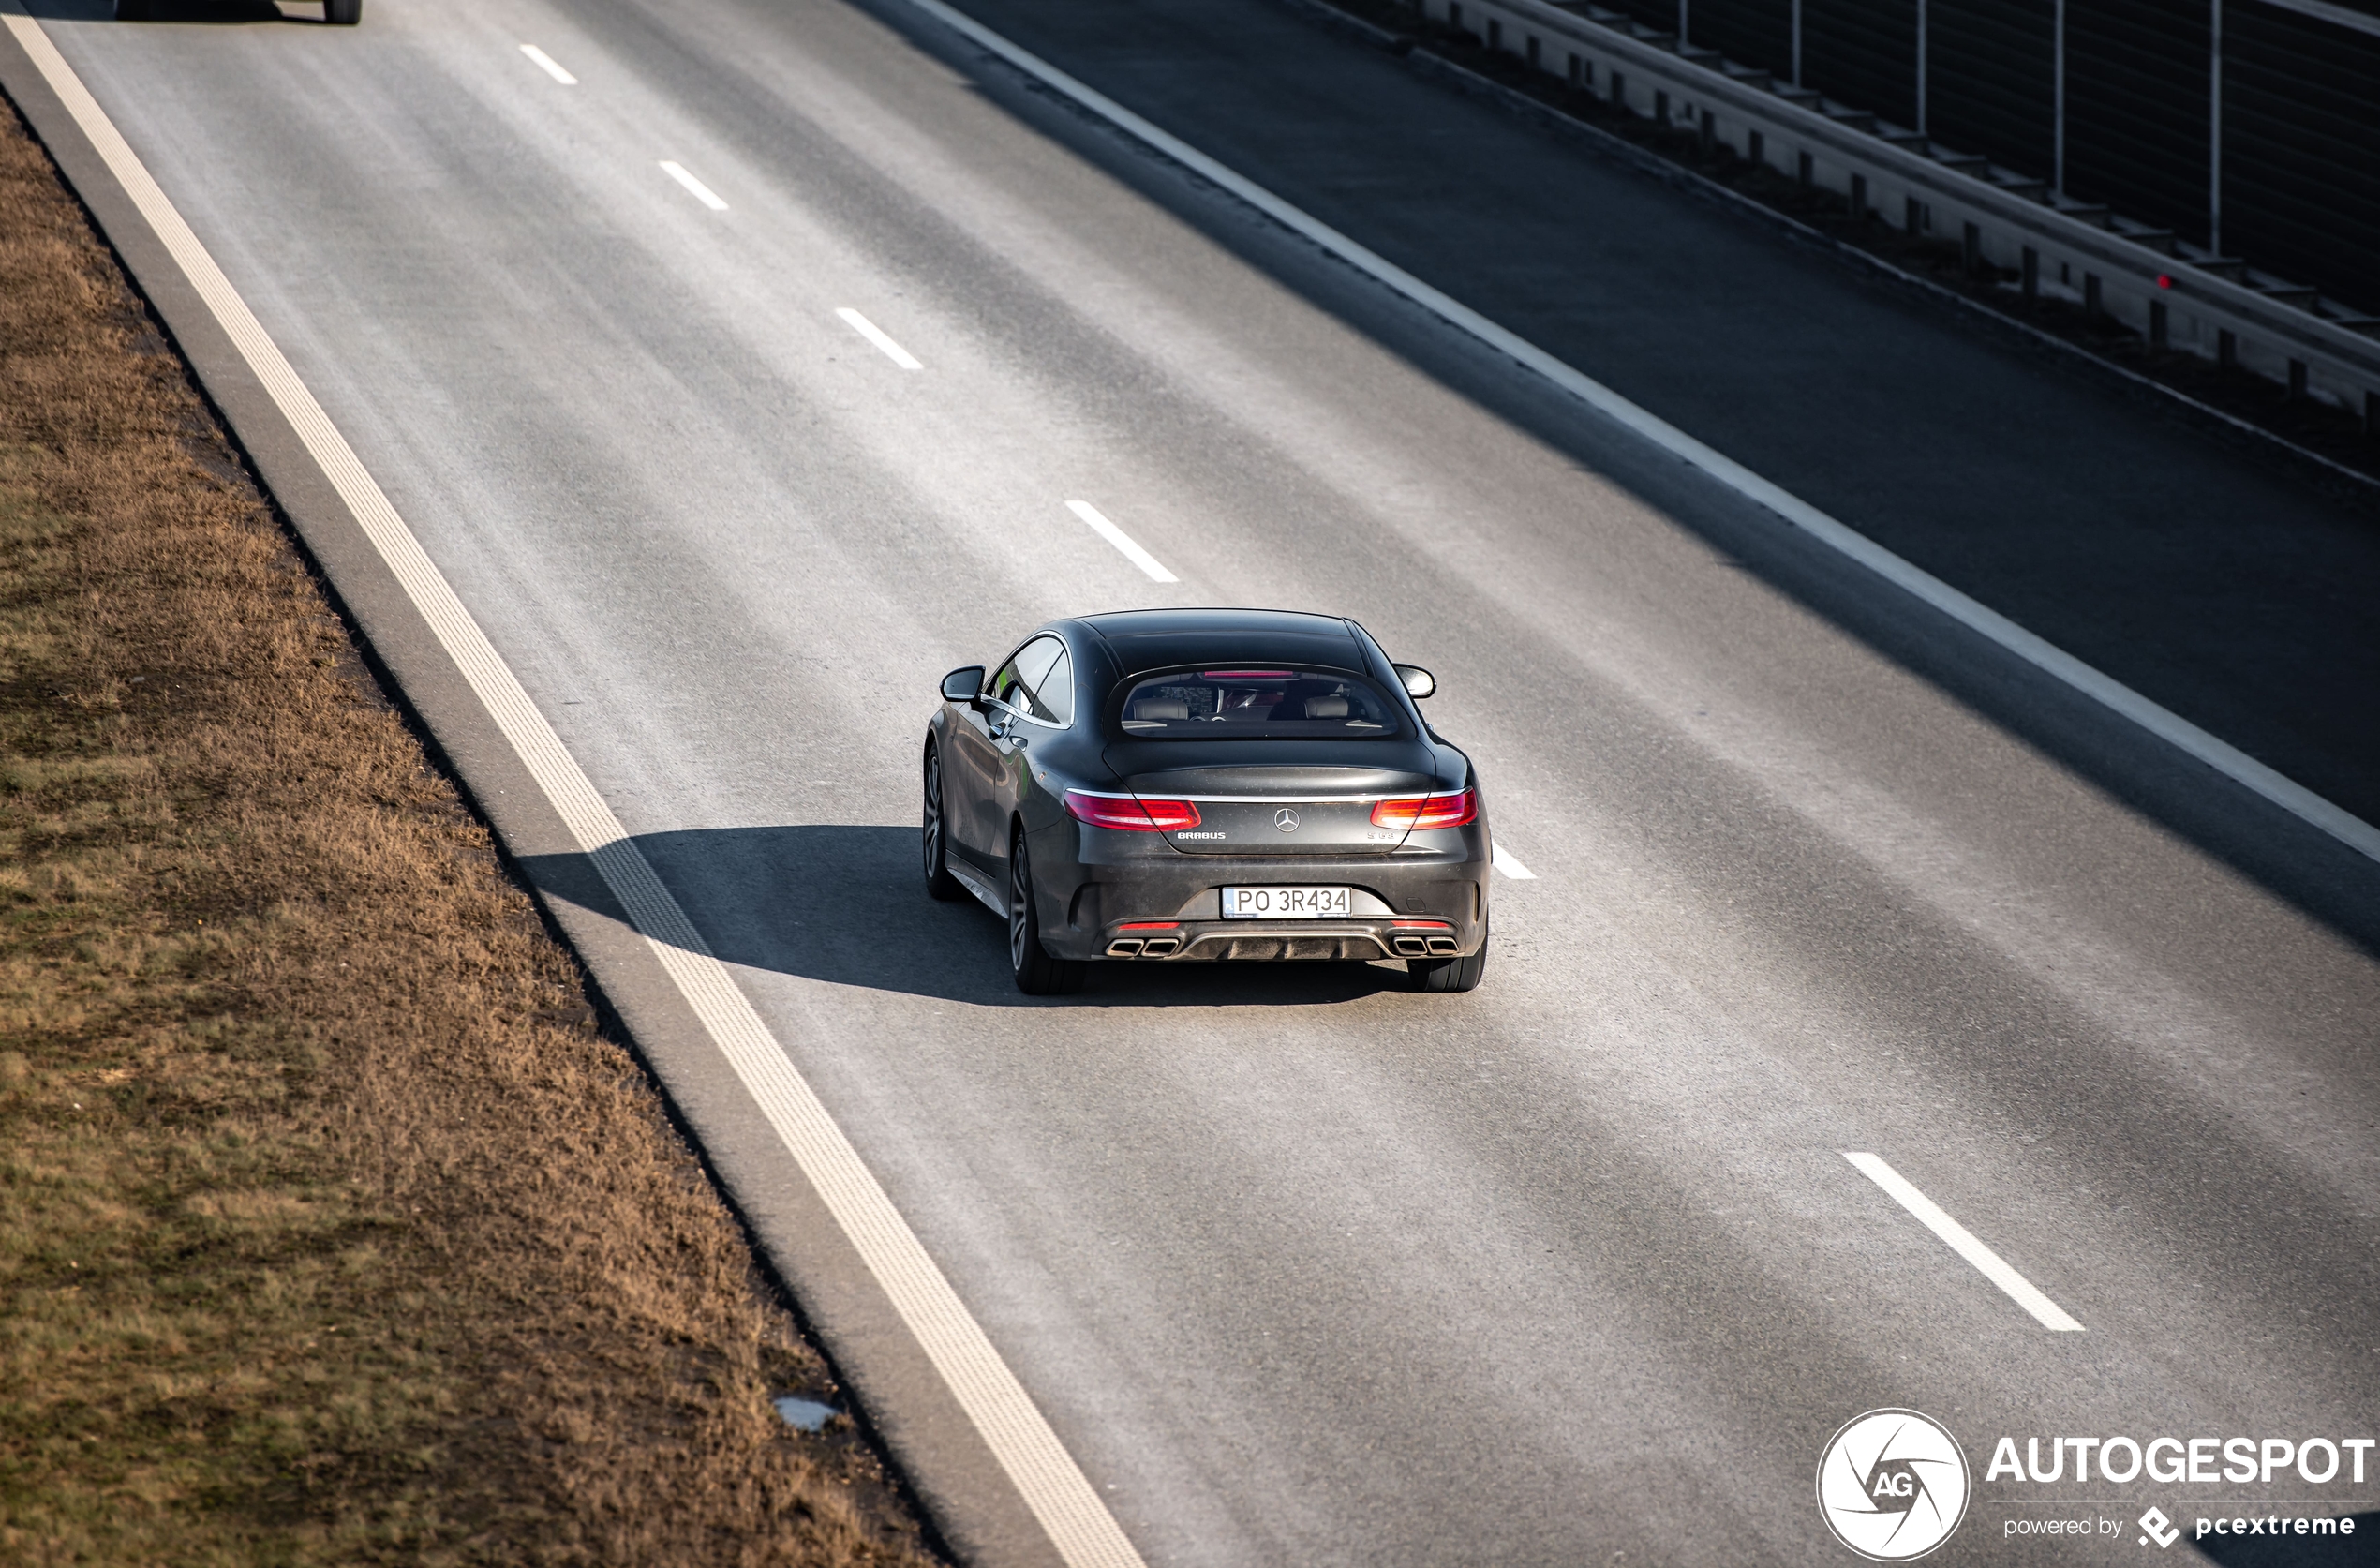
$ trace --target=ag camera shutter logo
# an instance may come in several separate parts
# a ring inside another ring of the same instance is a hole
[[[1945,1427],[1920,1412],[1901,1408],[1871,1411],[1844,1425],[1825,1445],[1818,1470],[1817,1491],[1822,1516],[1837,1538],[1848,1548],[1869,1561],[1894,1562],[1920,1558],[1945,1542],[1961,1522],[1971,1499],[1971,1480],[1963,1451]]]

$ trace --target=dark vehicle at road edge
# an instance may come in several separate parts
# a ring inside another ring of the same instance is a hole
[[[1418,991],[1469,992],[1482,977],[1489,932],[1490,831],[1479,780],[1468,757],[1432,730],[1415,703],[1435,689],[1427,670],[1391,663],[1367,631],[1344,618],[1270,610],[1168,608],[1064,619],[1038,627],[998,666],[967,665],[947,675],[922,751],[924,871],[930,893],[946,901],[967,891],[1007,920],[1016,983],[1031,995],[1077,991],[1092,961],[1402,960]]]
[[[112,18],[119,22],[146,22],[156,20],[173,20],[173,14],[167,0],[114,0]],[[334,25],[355,25],[360,22],[362,0],[322,0],[323,22]]]

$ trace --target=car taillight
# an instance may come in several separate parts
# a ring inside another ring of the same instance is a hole
[[[1170,831],[1197,827],[1202,819],[1195,802],[1180,799],[1143,799],[1138,802],[1147,814],[1153,827],[1159,831]]]
[[[1477,790],[1467,789],[1452,794],[1435,794],[1427,797],[1377,801],[1370,817],[1375,826],[1413,831],[1464,826],[1477,820],[1479,806]]]
[[[1201,817],[1194,802],[1179,799],[1142,799],[1127,797],[1096,796],[1071,790],[1064,793],[1065,810],[1077,819],[1090,825],[1126,830],[1169,831],[1197,827]]]

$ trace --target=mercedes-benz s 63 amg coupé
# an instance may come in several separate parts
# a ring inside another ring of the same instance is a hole
[[[1370,635],[1350,620],[1286,611],[1143,610],[1056,620],[1037,629],[996,667],[968,666],[948,674],[923,747],[923,859],[929,892],[947,900],[968,891],[1007,920],[1016,983],[1034,995],[1077,990],[1091,961],[1180,962],[1229,959],[1403,960],[1417,990],[1467,992],[1480,980],[1489,930],[1490,828],[1471,760],[1431,730],[1415,703],[1435,689],[1427,670],[1391,663]]]

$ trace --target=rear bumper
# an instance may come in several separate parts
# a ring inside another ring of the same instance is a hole
[[[1188,923],[1170,929],[1153,929],[1147,924],[1121,925],[1109,938],[1102,956],[1110,960],[1132,959],[1146,962],[1188,962],[1231,960],[1366,960],[1467,956],[1451,923],[1413,921],[1367,925],[1339,921],[1262,922],[1234,920],[1211,924]]]
[[[1064,959],[1193,962],[1222,960],[1368,960],[1467,956],[1479,950],[1487,932],[1489,856],[1484,823],[1408,839],[1407,848],[1392,856],[1248,858],[1183,855],[1142,837],[1093,829],[1075,833],[1071,822],[1034,843],[1034,874],[1043,902],[1042,940],[1053,956]],[[1220,889],[1227,886],[1345,886],[1353,889],[1350,916],[1325,919],[1254,920],[1222,918]],[[1130,837],[1138,844],[1102,843]]]

